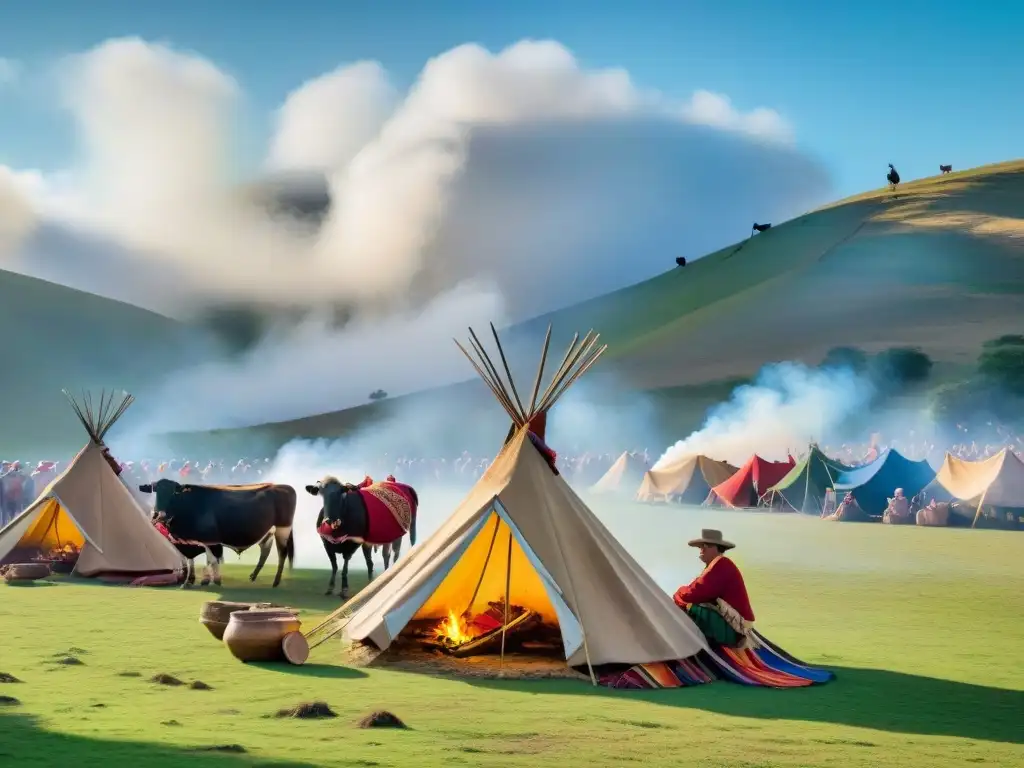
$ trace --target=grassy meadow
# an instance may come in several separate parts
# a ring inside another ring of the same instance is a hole
[[[200,605],[207,599],[273,600],[298,607],[307,630],[338,603],[323,596],[325,571],[295,569],[275,592],[266,571],[257,586],[247,582],[248,566],[230,565],[221,590],[152,589],[106,586],[60,577],[33,587],[0,586],[0,670],[23,682],[0,684],[0,694],[19,700],[0,707],[0,763],[16,765],[195,766],[514,766],[647,764],[661,766],[907,766],[1011,765],[1024,763],[1024,666],[1018,662],[1024,641],[1024,574],[1019,533],[833,524],[792,516],[638,507],[619,507],[612,530],[665,585],[695,573],[694,552],[681,545],[690,531],[714,522],[739,544],[735,556],[745,573],[761,630],[793,654],[836,671],[837,681],[819,688],[784,691],[745,688],[724,682],[676,691],[614,692],[573,681],[465,681],[342,666],[333,641],[317,648],[306,666],[240,665],[197,622]],[[279,709],[312,700],[325,700],[339,717],[312,721],[267,717]],[[377,708],[393,711],[410,730],[358,729],[357,718]],[[212,691],[162,686],[149,680],[159,673],[212,686]],[[651,525],[674,524],[678,540],[650,536]],[[354,586],[362,583],[363,569],[353,565]],[[60,664],[71,656],[81,665]]]

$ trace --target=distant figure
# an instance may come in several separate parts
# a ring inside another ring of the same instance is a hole
[[[772,227],[771,223],[759,224],[755,222],[752,227],[752,235],[754,230],[759,233],[763,233]]]
[[[675,260],[677,266],[681,267],[685,267],[687,262],[685,258],[683,257],[677,257]]]
[[[900,182],[900,176],[891,162],[888,166],[890,170],[887,176],[890,190],[895,190]]]
[[[941,163],[939,167],[942,174],[949,174],[952,170],[952,165],[941,165]]]

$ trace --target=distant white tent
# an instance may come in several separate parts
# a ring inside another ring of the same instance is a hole
[[[145,574],[172,572],[181,566],[182,558],[175,548],[153,528],[143,510],[114,471],[103,444],[103,436],[133,401],[130,395],[123,394],[109,399],[102,395],[98,409],[93,410],[91,399],[86,397],[82,404],[67,396],[91,438],[63,472],[48,485],[31,505],[0,532],[0,563],[21,562],[72,543],[81,551],[74,572],[85,577],[102,573]]]
[[[624,451],[602,477],[592,487],[593,492],[610,493],[627,493],[632,495],[648,469],[646,462],[641,454]]]
[[[485,610],[489,602],[500,600],[538,612],[547,622],[559,627],[568,665],[588,667],[595,682],[593,666],[612,663],[633,664],[688,658],[709,647],[700,631],[610,533],[552,465],[542,438],[545,415],[568,386],[597,360],[604,348],[596,348],[597,336],[589,332],[581,343],[576,336],[543,395],[538,399],[550,334],[549,330],[531,400],[523,405],[498,344],[508,381],[506,385],[474,334],[475,356],[466,355],[513,420],[513,430],[496,459],[449,519],[432,535],[309,635],[316,644],[344,630],[352,641],[368,641],[381,650],[387,649],[413,620],[438,619]]]

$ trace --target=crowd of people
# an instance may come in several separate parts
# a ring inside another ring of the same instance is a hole
[[[884,443],[877,434],[867,442],[820,446],[825,453],[850,466],[870,462],[889,446],[912,460],[926,459],[938,467],[946,451],[966,460],[980,460],[1008,447],[1021,456],[1024,446],[1020,437],[998,427],[983,440],[963,440],[945,448],[935,442],[910,436]],[[259,482],[271,469],[274,460],[269,457],[248,457],[235,460],[182,458],[162,460],[145,459],[119,462],[121,475],[129,485],[148,482],[165,477],[184,482],[204,484],[241,484]],[[459,456],[430,458],[380,456],[368,460],[365,471],[372,476],[392,475],[414,486],[436,484],[468,488],[482,476],[493,457],[480,457],[464,452]],[[24,509],[62,471],[63,463],[55,461],[41,461],[34,464],[18,461],[2,461],[0,465],[0,527],[5,525]],[[557,459],[559,470],[569,483],[580,488],[590,487],[605,474],[620,454],[580,452],[576,454],[560,454]],[[647,448],[628,451],[646,467],[651,468],[659,457]],[[793,451],[794,458],[801,459],[800,451]]]

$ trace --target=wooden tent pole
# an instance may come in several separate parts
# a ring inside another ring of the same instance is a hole
[[[476,600],[491,557],[501,521],[496,512],[492,511],[495,517],[495,524],[487,554],[476,585],[471,598],[463,614],[464,615],[470,611]]]
[[[507,554],[505,592],[503,623],[501,633],[501,645],[499,665],[499,674],[503,672],[503,667],[505,654],[506,632],[509,621],[511,595],[510,594],[511,570],[511,563],[513,536],[511,526],[509,528]]]
[[[985,490],[981,495],[974,519],[973,519],[971,528],[974,529],[976,526],[977,522],[980,517],[984,502],[987,495],[988,488],[987,486]]]

